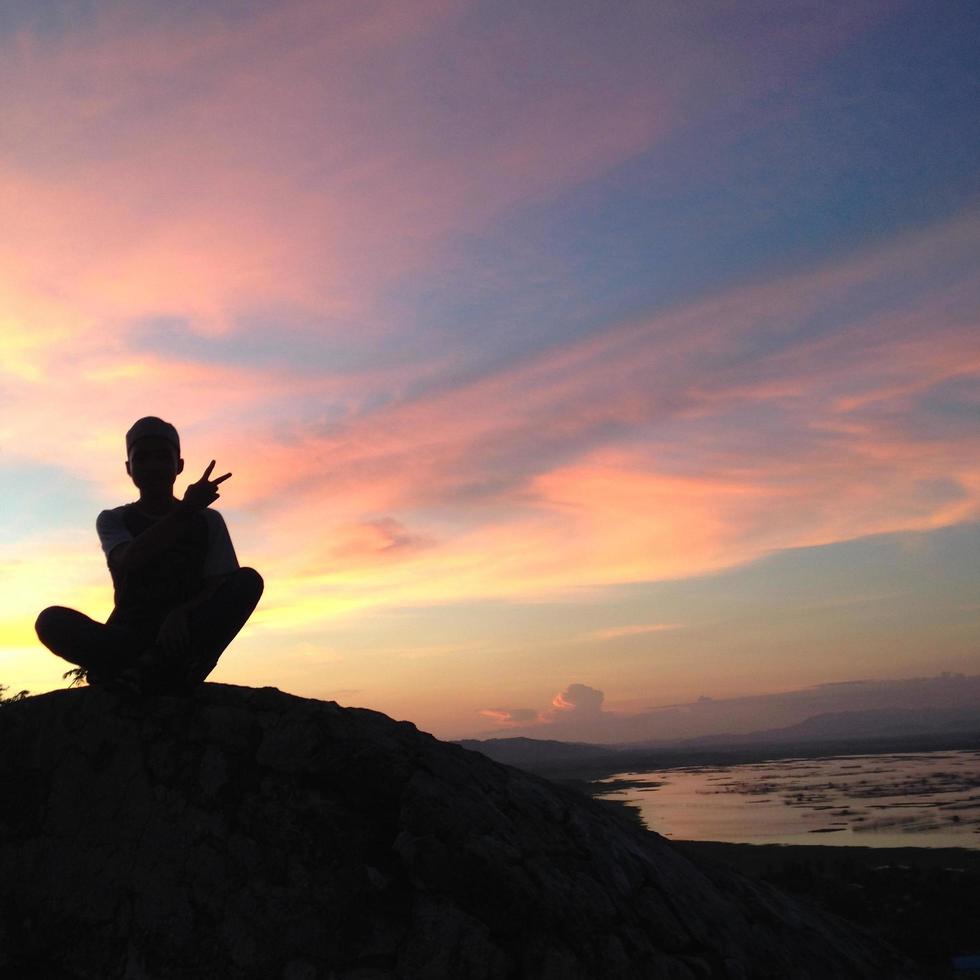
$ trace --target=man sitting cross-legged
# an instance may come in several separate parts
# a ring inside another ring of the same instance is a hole
[[[203,681],[254,610],[264,589],[261,576],[252,568],[240,568],[223,518],[209,506],[219,497],[218,486],[232,475],[210,478],[215,462],[210,463],[200,480],[189,485],[179,501],[173,494],[174,483],[184,467],[177,429],[157,417],[139,419],[126,434],[127,472],[140,492],[138,501],[99,513],[97,529],[113,581],[115,606],[105,625],[75,610],[57,606],[47,608],[37,618],[36,629],[41,642],[52,652],[81,668],[89,683],[131,692],[186,694]]]

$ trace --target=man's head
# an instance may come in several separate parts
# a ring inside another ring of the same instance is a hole
[[[137,420],[126,433],[126,441],[127,457],[129,456],[134,446],[139,440],[150,437],[158,437],[168,441],[174,446],[178,459],[180,455],[180,440],[176,429],[172,424],[152,415]]]
[[[180,456],[180,441],[176,428],[171,424],[157,417],[149,416],[136,421],[126,434],[127,461],[126,470],[138,488],[161,491],[172,487],[177,475],[183,470],[184,463]]]

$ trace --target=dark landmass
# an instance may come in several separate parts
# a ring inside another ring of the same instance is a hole
[[[109,978],[175,980],[576,980],[649,978],[755,980],[898,980],[923,974],[872,933],[717,864],[691,862],[679,848],[625,818],[621,809],[427,735],[378,713],[262,690],[207,684],[190,699],[157,697],[122,699],[95,689],[60,691],[4,705],[0,713],[0,976],[1,980]]]
[[[889,848],[734,844],[719,842],[673,841],[674,848],[701,865],[715,863],[782,890],[869,929],[916,960],[927,977],[950,978],[952,957],[980,953],[980,851],[960,848]]]
[[[869,929],[916,961],[926,977],[952,978],[952,957],[980,954],[980,851],[962,848],[881,848],[817,845],[761,845],[672,840],[672,846],[703,867],[717,865],[774,886],[813,905]],[[944,716],[953,730],[880,734],[906,713],[890,710],[845,719],[844,725],[837,715],[818,716],[791,728],[752,733],[744,736],[718,736],[650,746],[613,747],[577,745],[574,752],[558,753],[553,742],[542,748],[529,739],[511,740],[522,744],[503,747],[504,739],[495,740],[480,751],[506,749],[513,763],[589,795],[655,783],[649,775],[608,777],[612,775],[703,766],[731,766],[746,763],[867,754],[948,751],[980,748],[980,734],[969,724],[974,715],[963,714],[964,730],[957,730],[951,713]],[[622,807],[638,825],[644,825],[638,809],[622,801],[605,801]],[[839,727],[866,734],[833,737]]]

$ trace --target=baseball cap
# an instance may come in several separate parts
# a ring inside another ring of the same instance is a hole
[[[149,437],[158,437],[170,441],[180,456],[180,445],[179,436],[175,427],[171,424],[157,417],[149,416],[138,419],[126,433],[126,442],[127,456],[131,451],[133,446],[138,440]]]

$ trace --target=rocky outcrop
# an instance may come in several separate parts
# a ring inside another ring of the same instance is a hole
[[[274,980],[448,980],[642,978],[894,978],[913,975],[895,954],[857,931],[724,870],[704,871],[609,807],[373,712],[290,696],[276,690],[206,685],[191,699],[151,698],[124,700],[94,689],[60,691],[0,707],[0,978],[243,979]]]

